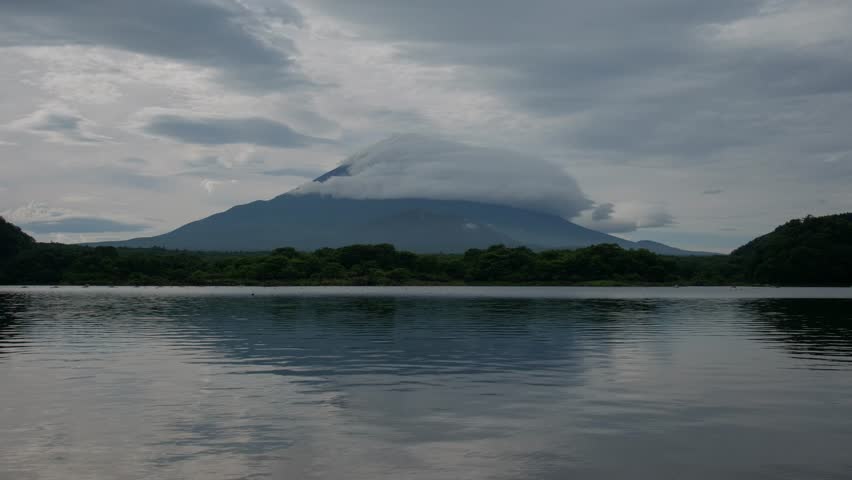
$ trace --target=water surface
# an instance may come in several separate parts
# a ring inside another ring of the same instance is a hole
[[[0,479],[251,479],[255,478],[334,479],[464,479],[852,478],[852,289],[667,288],[271,288],[0,288]]]

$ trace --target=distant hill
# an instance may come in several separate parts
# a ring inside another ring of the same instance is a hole
[[[13,257],[23,250],[31,248],[35,245],[35,240],[24,232],[18,227],[8,222],[2,217],[0,217],[0,263],[5,259]]]
[[[237,251],[263,251],[283,247],[291,247],[304,250],[359,244],[390,243],[399,249],[422,253],[459,253],[471,248],[483,248],[496,244],[511,246],[525,245],[537,249],[562,248],[577,248],[596,244],[611,243],[630,249],[644,248],[659,253],[673,255],[701,255],[705,253],[684,251],[653,242],[636,243],[582,227],[555,215],[506,206],[466,201],[419,199],[346,199],[313,194],[288,193],[267,201],[258,201],[239,206],[186,225],[164,235],[100,244],[130,247],[162,247],[170,249]]]
[[[692,251],[685,250],[674,247],[658,242],[646,240],[635,241],[632,248],[645,249],[655,253],[663,255],[684,256],[707,256],[720,255],[714,252]]]
[[[826,284],[841,284],[852,285],[852,213],[818,217],[809,216],[803,219],[790,221],[770,233],[757,238],[732,252],[732,256],[742,262],[748,279],[758,283],[815,285]]]

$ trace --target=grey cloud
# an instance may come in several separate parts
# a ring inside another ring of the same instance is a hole
[[[174,115],[158,115],[149,119],[142,129],[152,135],[170,138],[181,142],[205,145],[246,144],[280,148],[296,148],[319,144],[328,144],[329,140],[303,135],[295,131],[285,124],[261,117],[233,118],[199,118]]]
[[[260,173],[271,176],[290,176],[306,178],[314,178],[319,176],[324,172],[320,170],[301,168],[281,168],[279,169],[267,170]]]
[[[253,151],[246,154],[238,155],[234,158],[229,159],[216,155],[208,155],[185,161],[186,170],[175,174],[182,176],[198,177],[213,180],[231,180],[235,176],[239,176],[243,174],[252,174],[263,173],[260,169],[264,168],[266,161],[263,155]]]
[[[641,217],[637,223],[637,228],[658,228],[673,225],[675,221],[674,217],[666,211],[662,210],[658,210],[649,213],[642,218]]]
[[[148,225],[132,223],[128,223],[104,218],[92,217],[69,217],[56,220],[42,220],[25,223],[21,223],[20,227],[25,230],[35,234],[68,233],[78,234],[87,233],[122,232],[139,232],[148,229]]]
[[[601,232],[608,233],[627,233],[635,231],[639,228],[637,222],[633,220],[628,220],[611,220],[603,222],[597,222],[587,226]]]
[[[366,129],[343,130],[339,136],[338,141],[338,146],[344,146],[348,149],[355,149],[366,144],[378,142],[387,138],[389,134],[428,132],[436,131],[437,127],[430,119],[417,111],[408,108],[403,109],[375,108],[364,113]]]
[[[409,110],[395,110],[382,108],[373,110],[368,113],[371,119],[377,122],[386,122],[398,126],[405,126],[422,128],[430,123],[424,116],[417,112]]]
[[[533,44],[563,40],[567,31],[574,29],[591,36],[591,40],[600,45],[610,45],[620,43],[616,34],[655,38],[662,42],[664,33],[710,22],[722,22],[739,18],[745,13],[755,11],[763,2],[752,0],[720,0],[711,4],[695,0],[650,0],[626,3],[612,0],[567,2],[560,0],[538,0],[531,5],[508,0],[472,0],[461,2],[450,0],[436,0],[425,3],[390,0],[366,0],[358,2],[343,0],[312,0],[311,4],[322,7],[328,12],[374,28],[364,35],[387,39],[403,38],[419,42],[445,42],[489,45],[511,41]],[[599,29],[608,26],[620,26],[625,31],[619,32]]]
[[[148,160],[138,157],[126,157],[121,159],[120,158],[120,162],[126,164],[136,166],[144,166],[148,164]]]
[[[162,192],[172,190],[175,184],[174,179],[169,176],[153,175],[145,172],[146,162],[142,159],[132,157],[119,160],[113,165],[102,165],[90,167],[78,167],[68,171],[65,175],[68,178],[73,178],[77,181],[87,183],[91,185],[105,185],[126,187],[134,189]]]
[[[185,164],[188,168],[199,170],[226,170],[231,169],[237,166],[248,167],[258,167],[264,165],[266,161],[262,154],[252,151],[229,160],[219,155],[208,155],[186,161]]]
[[[207,179],[218,180],[229,179],[235,175],[232,166],[228,165],[221,157],[214,155],[205,156],[185,161],[184,164],[188,169],[174,174],[181,176],[197,177]]]
[[[94,0],[69,2],[61,0],[7,0],[0,3],[0,45],[54,45],[71,44],[106,46],[138,53],[157,56],[219,69],[224,80],[243,87],[270,89],[303,82],[289,55],[296,51],[291,42],[279,40],[274,48],[260,39],[255,31],[262,29],[258,17],[240,3],[197,0]],[[275,15],[278,21],[300,25],[303,19],[298,11],[282,2],[273,9],[264,9],[264,15]]]
[[[619,219],[614,219],[592,224],[591,227],[599,231],[607,233],[626,233],[633,232],[640,229],[655,228],[669,226],[675,223],[672,215],[663,216],[641,220]]]
[[[340,127],[336,122],[325,117],[315,112],[304,109],[294,109],[287,112],[288,118],[297,122],[302,128],[306,128],[313,132],[324,135],[336,132]]]
[[[597,206],[593,209],[592,214],[592,220],[597,221],[605,220],[611,218],[614,211],[614,205],[611,203],[605,203]]]
[[[121,185],[137,189],[156,191],[164,191],[169,189],[173,184],[172,180],[168,177],[157,176],[144,174],[119,168],[100,168],[92,174],[102,178],[107,184],[116,185]]]
[[[793,47],[757,41],[725,42],[719,28],[748,19],[765,19],[774,12],[785,12],[804,5],[794,1],[742,0],[646,0],[631,2],[608,0],[540,0],[531,4],[509,1],[437,1],[425,3],[384,0],[315,0],[310,3],[353,22],[365,37],[392,43],[406,60],[462,67],[459,79],[473,89],[486,88],[510,104],[540,117],[572,116],[569,125],[552,136],[567,148],[599,152],[612,161],[635,161],[647,157],[667,157],[689,164],[737,150],[770,157],[780,143],[789,154],[777,161],[803,167],[814,157],[808,153],[815,148],[841,151],[849,145],[836,145],[839,139],[850,138],[844,127],[852,122],[852,72],[852,32],[839,35],[827,42],[811,41],[819,32]],[[779,27],[777,35],[797,34]],[[807,11],[822,6],[808,4]]]
[[[635,231],[639,229],[654,228],[669,226],[675,223],[674,217],[661,205],[626,204],[621,206],[610,203],[598,204],[594,209],[585,212],[576,220],[580,224],[592,229],[608,233],[626,233]]]
[[[738,79],[755,91],[764,91],[768,96],[781,97],[793,97],[805,95],[817,95],[852,92],[852,62],[843,56],[837,58],[827,49],[795,51],[790,50],[770,51],[763,49],[745,49],[725,61],[720,62],[719,66],[729,68],[739,73]],[[760,55],[760,62],[756,64],[753,57]]]
[[[49,113],[42,118],[37,124],[33,124],[32,127],[34,130],[55,131],[65,132],[66,131],[79,131],[81,120],[79,117],[54,113]]]
[[[324,171],[306,167],[293,167],[271,168],[266,167],[267,161],[262,153],[252,152],[247,155],[243,155],[235,161],[230,162],[217,155],[209,155],[189,160],[183,163],[189,168],[178,175],[202,177],[217,180],[230,180],[237,173],[259,174],[269,176],[291,176],[305,178],[313,178],[321,175]]]
[[[716,195],[721,193],[725,190],[719,188],[715,188],[713,189],[708,189],[703,191],[702,194],[707,195]]]
[[[14,130],[20,130],[44,136],[49,140],[57,143],[76,144],[96,144],[108,141],[108,137],[92,133],[92,123],[79,115],[63,107],[47,107],[36,111],[28,116],[13,122],[9,126]]]
[[[210,155],[186,161],[185,164],[189,167],[193,169],[208,169],[212,168],[216,169],[225,167],[222,161],[219,157],[214,155]]]

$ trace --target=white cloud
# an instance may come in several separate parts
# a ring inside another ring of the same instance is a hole
[[[212,194],[216,191],[219,186],[232,184],[236,184],[239,182],[236,180],[231,180],[227,181],[219,180],[208,179],[204,178],[200,183],[202,187],[208,194]]]
[[[798,48],[818,46],[828,46],[832,43],[848,40],[849,34],[848,26],[852,23],[852,13],[846,0],[825,0],[818,2],[803,0],[772,2],[758,14],[719,26],[713,31],[712,39],[726,46],[735,47],[765,47]]]
[[[574,217],[592,205],[573,177],[558,166],[536,157],[499,149],[479,147],[423,135],[406,134],[394,136],[351,156],[342,163],[348,170],[349,175],[332,177],[321,183],[313,182],[304,185],[297,190],[304,193],[318,193],[347,198],[423,198],[473,201],[507,205],[555,213],[568,218]]]
[[[120,214],[97,214],[59,207],[53,207],[44,203],[33,202],[20,207],[0,212],[2,216],[12,223],[16,224],[26,231],[38,235],[75,234],[79,235],[108,233],[113,232],[140,232],[148,229],[149,225],[139,223]]]
[[[639,229],[664,227],[673,225],[675,222],[673,217],[663,205],[632,202],[633,203],[620,203],[616,204],[610,203],[599,204],[594,208],[583,213],[576,222],[588,228],[608,233],[626,233],[635,231]]]
[[[2,215],[9,221],[15,223],[19,222],[24,223],[26,222],[51,220],[68,216],[73,215],[75,211],[68,209],[51,207],[46,204],[38,202],[32,202],[28,204],[14,209],[10,209],[2,212]]]
[[[64,203],[79,204],[83,204],[95,201],[98,197],[91,195],[74,193],[70,193],[72,194],[64,195],[59,199]]]

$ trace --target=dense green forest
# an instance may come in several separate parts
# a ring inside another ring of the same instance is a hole
[[[852,285],[852,212],[835,215],[791,220],[771,233],[757,238],[732,252],[732,256],[742,259],[747,281],[757,283],[818,285],[819,284],[835,284]]]
[[[498,245],[485,249],[472,249],[462,254],[417,254],[397,250],[391,245],[360,245],[304,252],[286,248],[260,253],[220,253],[98,247],[37,243],[15,226],[0,219],[0,284],[187,285],[405,285],[428,284],[538,284],[568,285],[589,284],[650,284],[715,285],[742,284],[818,285],[852,285],[852,213],[792,221],[736,250],[732,255],[700,257],[677,257],[657,255],[646,250],[626,250],[616,245],[606,244],[571,250],[553,250],[536,252],[524,247],[512,248]]]

